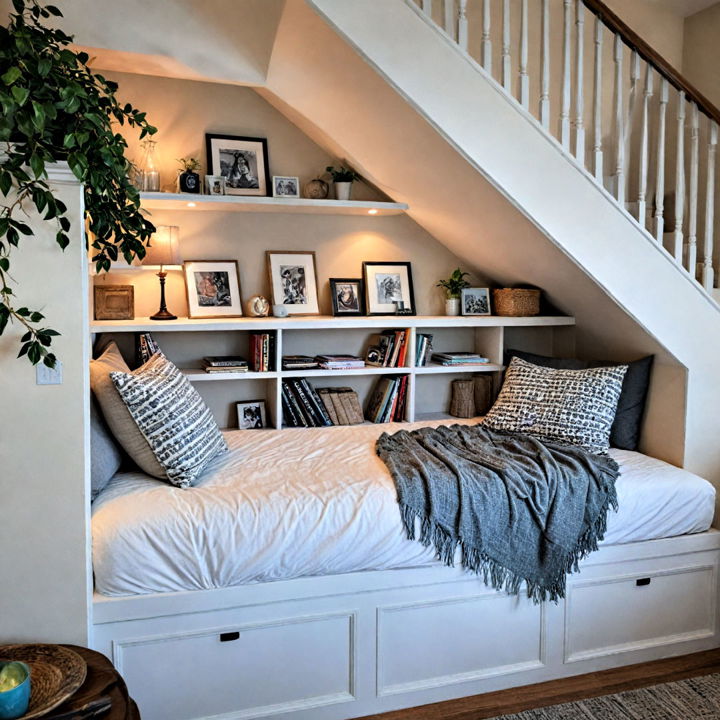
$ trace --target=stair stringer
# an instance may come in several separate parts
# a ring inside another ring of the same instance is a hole
[[[604,349],[606,356],[630,356],[644,351],[660,354],[644,441],[644,449],[720,482],[720,450],[713,441],[720,424],[713,409],[720,403],[720,383],[714,382],[715,359],[720,351],[720,313],[717,306],[621,208],[543,132],[538,123],[502,92],[496,83],[403,0],[288,0],[277,34],[265,88],[258,91],[319,142],[356,165],[372,182],[396,199],[410,203],[410,216],[459,256],[500,283],[531,282],[544,288],[553,303],[578,317],[578,348],[586,354]]]

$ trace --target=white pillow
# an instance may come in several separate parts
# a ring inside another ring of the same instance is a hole
[[[206,466],[216,455],[227,450],[227,445],[211,413],[200,396],[187,379],[161,352],[157,352],[151,359],[140,368],[132,372],[111,372],[110,377],[138,428],[147,441],[156,459],[164,469],[170,482],[179,487],[187,487],[193,484]]]
[[[609,447],[609,438],[627,365],[577,370],[563,370],[541,367],[514,357],[509,365],[500,394],[482,423],[487,427],[496,430],[525,433],[551,442],[582,447],[590,453],[606,454]]]

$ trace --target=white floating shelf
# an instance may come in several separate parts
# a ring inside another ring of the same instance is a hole
[[[394,368],[367,366],[363,368],[335,370],[323,369],[293,370],[281,371],[281,377],[285,378],[318,377],[377,375],[410,374],[413,369],[405,367]]]
[[[417,374],[456,374],[486,372],[495,372],[503,370],[505,366],[489,363],[485,363],[473,365],[451,366],[446,366],[434,363],[412,369]]]
[[[264,380],[277,378],[279,373],[270,371],[268,372],[219,372],[207,373],[202,368],[182,369],[183,374],[192,382],[203,381],[214,381],[221,380],[225,381],[232,380]]]
[[[219,196],[169,193],[141,192],[141,208],[149,210],[233,212],[255,212],[300,213],[386,216],[402,214],[408,209],[408,204],[380,201],[343,201],[327,199],[315,200],[300,198],[280,198],[260,196],[237,196],[233,195]]]

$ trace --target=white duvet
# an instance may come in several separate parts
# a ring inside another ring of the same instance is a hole
[[[218,459],[194,488],[179,489],[140,473],[119,473],[92,505],[93,556],[96,590],[104,595],[126,595],[214,588],[297,577],[426,565],[436,562],[432,550],[406,538],[400,520],[393,481],[373,447],[381,432],[438,424],[428,422],[390,426],[363,426],[273,431],[237,431],[225,433],[231,452]],[[622,471],[617,483],[620,510],[609,514],[605,544],[617,544],[704,531],[711,526],[714,508],[715,489],[706,481],[686,471],[635,452],[611,450]]]

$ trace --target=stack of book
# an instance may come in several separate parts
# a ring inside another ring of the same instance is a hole
[[[360,357],[349,355],[319,355],[315,358],[321,368],[334,370],[357,369],[365,368],[365,361]]]
[[[202,362],[203,367],[206,373],[241,372],[248,372],[248,363],[244,358],[237,356],[206,356]]]
[[[251,369],[255,372],[269,372],[275,369],[274,365],[276,333],[272,331],[255,331],[249,333],[249,348]]]
[[[432,334],[418,333],[416,341],[416,354],[415,363],[416,367],[421,367],[426,366],[432,354],[432,344],[433,336]]]
[[[150,333],[139,333],[136,337],[136,357],[137,365],[140,366],[149,360],[155,353],[159,351],[159,347]]]
[[[326,408],[334,425],[347,425],[360,424],[364,422],[364,417],[357,393],[349,387],[341,387],[339,388],[318,388],[317,391]]]
[[[319,367],[319,363],[314,357],[301,355],[287,355],[282,357],[282,370],[293,370],[316,369]]]
[[[371,337],[366,357],[366,363],[373,366],[394,368],[397,367],[404,367],[406,356],[410,330],[387,330],[382,333]]]
[[[283,414],[285,425],[292,427],[323,427],[333,425],[333,421],[327,411],[325,405],[316,391],[305,378],[287,378],[281,382]]]
[[[366,415],[367,419],[375,423],[399,422],[404,420],[406,414],[407,394],[409,375],[383,376],[378,381],[368,403]]]
[[[467,352],[446,352],[444,353],[432,353],[432,361],[444,366],[456,366],[460,367],[470,365],[488,364],[490,360],[475,353]]]

